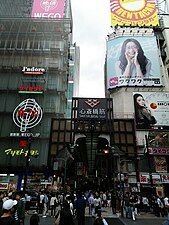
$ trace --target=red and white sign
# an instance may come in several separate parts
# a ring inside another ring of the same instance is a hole
[[[32,67],[23,67],[22,72],[26,75],[42,75],[46,72],[44,68]]]
[[[32,15],[31,16],[35,18],[52,18],[56,19],[59,18],[63,18],[64,14],[64,0],[34,0],[32,11]]]
[[[163,174],[165,175],[161,175],[161,179],[162,183],[169,183],[169,174]]]
[[[8,183],[0,183],[0,190],[7,189],[8,189]]]
[[[140,183],[145,184],[149,184],[150,178],[149,174],[140,174]]]
[[[44,88],[40,86],[21,86],[17,89],[19,89],[19,91],[23,91],[34,92],[40,92],[44,91]]]
[[[149,154],[156,155],[169,155],[169,148],[158,147],[156,148],[148,148]]]

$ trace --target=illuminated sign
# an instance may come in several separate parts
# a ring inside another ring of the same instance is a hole
[[[23,67],[22,72],[27,75],[41,75],[45,73],[46,72],[44,68],[32,67]]]
[[[156,155],[169,155],[169,148],[159,147],[155,147],[157,148],[148,148],[149,154]]]
[[[106,119],[107,117],[107,100],[103,98],[104,99],[93,99],[79,98],[78,103],[78,109],[77,114],[78,112],[78,118],[89,119]]]
[[[26,130],[34,127],[38,124],[39,124],[42,118],[43,113],[41,108],[35,100],[36,99],[26,99],[18,105],[15,109],[13,113],[13,120],[15,124],[19,127],[21,132],[25,132]]]
[[[112,26],[117,26],[115,25],[124,26],[158,26],[159,24],[157,13],[157,11],[156,4],[154,0],[148,0],[150,1],[144,0],[110,0],[111,18],[111,22]]]
[[[65,1],[63,0],[34,0],[32,10],[32,17],[37,18],[55,18],[55,19],[59,18],[63,18],[64,14],[64,5]]]
[[[37,86],[21,86],[17,89],[19,89],[19,93],[41,93],[39,94],[43,93],[44,89],[43,87]]]
[[[8,189],[8,183],[0,183],[0,190],[4,189]]]
[[[40,133],[30,133],[22,132],[20,133],[10,133],[10,137],[39,137],[40,135]]]
[[[28,154],[28,150],[22,149],[6,149],[5,151],[6,155],[11,155],[12,157],[15,156],[19,156],[24,155],[26,157]],[[39,155],[39,154],[38,150],[32,149],[30,151],[30,156],[34,156],[34,157]]]

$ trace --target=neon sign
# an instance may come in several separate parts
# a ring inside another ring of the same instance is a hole
[[[17,156],[25,155],[24,156],[26,157],[28,154],[28,150],[20,149],[6,149],[5,151],[6,155],[11,155],[12,157]],[[34,157],[39,155],[39,154],[38,150],[32,149],[30,151],[30,156],[34,156]]]
[[[21,86],[17,89],[19,89],[19,93],[43,93],[44,89],[43,87],[37,86]]]
[[[46,72],[44,68],[30,67],[23,67],[22,71],[24,74],[31,75],[41,75],[45,73]]]
[[[26,99],[18,105],[15,109],[13,113],[13,120],[15,124],[19,127],[21,132],[25,132],[26,130],[34,127],[38,124],[39,124],[42,118],[43,113],[41,108],[35,100],[36,99]]]

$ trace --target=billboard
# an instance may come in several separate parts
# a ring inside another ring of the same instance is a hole
[[[134,92],[133,95],[134,101],[135,115],[136,129],[139,130],[150,130],[155,129],[155,130],[159,128],[160,130],[164,129],[168,130],[169,126],[169,93],[161,92]]]
[[[63,18],[64,14],[64,0],[34,0],[32,9],[32,13],[31,16],[35,18],[55,18],[55,19],[59,18]]]
[[[157,9],[156,7],[155,0],[110,0],[111,18],[111,22],[112,26],[117,26],[115,25],[124,26],[158,26],[159,24],[157,13]]]
[[[117,38],[108,40],[107,45],[107,88],[112,89],[117,87],[128,86],[163,86],[162,81],[160,67],[160,63],[157,44],[155,36],[122,36]]]

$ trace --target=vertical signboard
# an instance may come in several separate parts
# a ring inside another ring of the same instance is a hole
[[[118,25],[121,26],[158,26],[159,24],[157,13],[157,10],[155,0],[110,0],[111,18],[111,22],[112,26]]]
[[[161,86],[163,85],[161,76],[160,63],[157,44],[155,36],[122,36],[114,39],[110,39],[107,43],[107,85],[108,89],[112,89],[117,87],[128,86]]]
[[[169,93],[161,92],[134,92],[133,95],[134,101],[135,115],[136,129],[139,130],[147,130],[160,128],[160,130],[168,130],[169,126]],[[168,154],[167,149],[166,150],[166,154]]]
[[[59,18],[63,18],[64,14],[64,0],[34,0],[32,9],[32,13],[31,16],[35,18],[55,18],[55,19]]]

